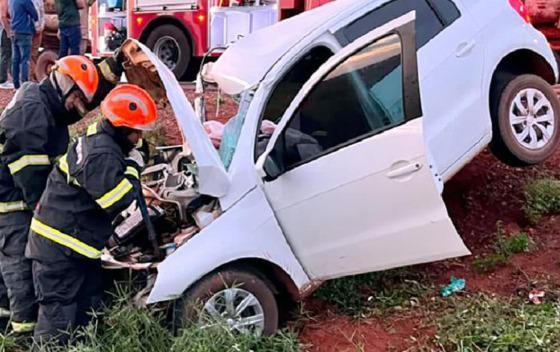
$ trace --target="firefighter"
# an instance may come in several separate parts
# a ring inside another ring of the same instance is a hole
[[[68,125],[78,121],[90,109],[113,87],[120,76],[118,59],[110,58],[97,67],[87,58],[79,56],[69,56],[58,61],[50,75],[40,83],[28,82],[21,87],[0,117],[0,269],[7,288],[11,315],[11,327],[15,333],[29,333],[33,331],[37,316],[37,308],[32,278],[31,262],[24,255],[32,213],[45,187],[48,175],[56,158],[66,152],[69,141]]]
[[[49,176],[47,187],[36,209],[31,225],[31,231],[26,255],[33,261],[33,274],[39,306],[38,322],[34,334],[35,340],[41,343],[52,340],[66,345],[69,336],[66,332],[76,327],[85,325],[89,320],[89,311],[99,307],[102,292],[101,255],[106,241],[112,233],[112,219],[139,197],[139,174],[145,163],[136,147],[143,131],[151,130],[156,118],[156,105],[148,93],[136,85],[124,84],[113,89],[101,104],[103,120],[89,127],[85,136],[79,138],[58,162],[57,166]]]

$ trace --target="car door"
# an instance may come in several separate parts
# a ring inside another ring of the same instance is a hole
[[[289,243],[311,279],[326,279],[470,254],[456,232],[437,190],[426,159],[414,40],[414,12],[396,19],[364,35],[335,55],[314,74],[298,94],[280,121],[265,152],[257,161],[257,169],[264,178],[262,185],[268,200]]]
[[[480,32],[472,15],[460,0],[391,0],[338,30],[335,34],[341,44],[346,45],[390,18],[394,18],[412,10],[416,11],[417,18],[416,23],[419,79],[422,92],[425,121],[425,137],[433,157],[434,173],[437,177],[448,172],[465,154],[492,130],[488,113],[488,103],[482,100],[483,46],[479,38],[485,34]]]
[[[465,7],[462,1],[454,0],[428,0],[433,4],[435,13],[445,28],[419,51],[419,70],[425,118],[425,135],[429,150],[433,152],[436,169],[446,181],[465,164],[460,160],[491,133],[491,122],[488,107],[488,96],[484,97],[482,88],[484,60],[483,33],[478,32],[479,27],[470,12]]]

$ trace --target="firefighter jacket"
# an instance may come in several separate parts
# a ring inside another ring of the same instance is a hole
[[[48,78],[39,83],[27,82],[20,88],[15,96],[0,116],[0,215],[18,211],[34,209],[45,187],[48,176],[57,158],[66,152],[69,141],[68,125],[76,122],[82,117],[75,112],[66,110],[56,89]],[[118,66],[113,58],[109,58],[98,64],[97,69],[100,74],[100,82],[92,103],[88,104],[90,109],[96,107],[106,94],[116,85],[122,73],[122,68]]]
[[[69,141],[68,124],[76,120],[76,114],[66,111],[55,89],[49,80],[45,80],[40,83],[27,82],[22,86],[0,117],[0,213],[7,213],[20,210],[33,209],[42,194],[49,173],[56,158],[65,153]]]
[[[136,199],[140,185],[139,180],[139,165],[126,159],[126,151],[117,142],[116,129],[106,120],[89,127],[87,135],[78,139],[69,149],[68,153],[62,157],[49,177],[46,189],[35,212],[31,225],[31,229],[34,235],[43,237],[60,246],[68,254],[72,253],[92,259],[98,259],[106,241],[112,233],[112,221],[116,215],[126,208]],[[30,253],[32,258],[36,253]]]

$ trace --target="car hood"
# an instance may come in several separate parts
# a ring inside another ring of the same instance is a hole
[[[315,29],[330,20],[354,10],[370,0],[337,0],[332,2],[256,31],[236,42],[226,50],[205,75],[205,79],[216,82],[225,93],[232,95],[239,93],[258,84],[265,76],[278,60],[297,44],[312,34]],[[387,0],[374,0],[380,2]]]
[[[217,151],[212,144],[201,122],[197,117],[181,86],[171,71],[144,44],[130,38],[123,45],[123,52],[125,56],[125,73],[129,82],[147,89],[159,105],[165,100],[169,102],[173,111],[184,140],[191,149],[198,168],[198,177],[199,193],[216,197],[222,197],[227,193],[230,183],[229,177],[219,156]]]

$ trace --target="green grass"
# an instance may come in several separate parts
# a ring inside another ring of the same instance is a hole
[[[518,253],[527,252],[534,248],[535,244],[532,238],[524,232],[521,232],[508,237],[505,234],[500,224],[498,224],[498,229],[496,234],[497,238],[493,252],[476,258],[472,263],[474,270],[481,272],[487,272],[495,269],[496,267],[504,265],[507,263],[511,256]]]
[[[516,299],[507,299],[495,298],[480,294],[467,297],[455,297],[446,301],[447,307],[441,317],[435,317],[438,332],[435,341],[441,351],[469,352],[488,351],[497,352],[547,352],[560,350],[560,305],[556,302],[550,302],[539,305],[527,304]]]
[[[330,304],[340,313],[358,318],[378,314],[382,314],[389,309],[409,307],[417,303],[419,299],[426,295],[429,289],[423,282],[422,274],[407,268],[347,277],[328,281],[316,291],[315,297],[323,300]]]
[[[543,215],[558,213],[560,212],[560,180],[549,178],[544,178],[532,181],[528,183],[525,189],[526,204],[525,204],[524,209],[526,217],[531,223],[536,224],[541,219]]]
[[[279,352],[300,352],[305,349],[298,341],[296,335],[288,331],[284,331],[272,337],[259,338],[254,336],[234,334],[219,326],[211,328],[201,328],[197,326],[190,326],[179,332],[176,336],[164,327],[162,315],[149,310],[136,308],[130,305],[130,296],[119,291],[111,306],[94,315],[92,322],[86,327],[75,332],[70,346],[64,348],[53,345],[46,345],[41,347],[41,352],[61,352],[65,351],[74,352],[210,352],[235,351],[244,352],[248,351]],[[8,352],[20,352],[28,350],[28,346],[16,346],[14,338],[10,337],[4,340],[7,348],[0,350]]]

